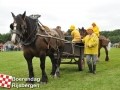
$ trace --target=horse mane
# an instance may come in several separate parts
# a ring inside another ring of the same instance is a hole
[[[37,21],[36,20],[29,17],[26,17],[25,22],[26,20],[27,27],[28,25],[27,29],[31,31],[36,30],[37,26]]]
[[[36,29],[37,25],[36,24],[36,20],[31,18],[27,16],[26,16],[25,20],[27,25],[27,29],[29,32],[30,32]],[[20,14],[16,16],[16,20],[18,23],[22,23],[23,19],[22,20],[22,15]],[[31,31],[29,31],[29,30],[30,30]]]

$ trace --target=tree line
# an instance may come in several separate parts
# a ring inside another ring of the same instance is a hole
[[[110,39],[111,43],[116,43],[120,42],[120,29],[115,29],[117,30],[109,31],[101,31],[100,34],[105,36],[106,37]]]
[[[0,42],[4,43],[10,40],[11,36],[11,34],[9,33],[5,33],[7,34],[0,34]]]
[[[111,43],[116,43],[120,42],[120,29],[115,29],[117,30],[109,31],[101,31],[100,34],[105,36],[106,37],[110,39]],[[0,34],[0,42],[4,42],[3,43],[9,40],[10,40],[11,36],[11,34],[9,33],[5,33],[7,34]]]

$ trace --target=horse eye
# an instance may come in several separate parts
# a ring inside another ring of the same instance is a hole
[[[23,25],[19,25],[20,29],[24,28],[23,27]]]
[[[13,24],[10,24],[10,27],[12,31],[13,29]]]

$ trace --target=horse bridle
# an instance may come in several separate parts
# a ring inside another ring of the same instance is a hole
[[[15,22],[11,24],[13,25],[12,33],[17,34],[16,32],[17,30],[17,23]]]
[[[18,43],[20,41],[22,44],[27,45],[31,43],[36,39],[36,34],[35,37],[31,41],[29,41],[30,43],[28,43],[29,38],[34,34],[34,31],[35,29],[37,29],[37,26],[35,26],[34,30],[28,35],[28,37],[25,39],[25,41],[22,41],[24,34],[27,33],[27,25],[25,21],[23,21],[23,25],[20,25],[20,27],[21,29],[20,30],[21,30],[21,32],[19,30],[17,30],[17,23],[15,21],[12,23],[12,26],[13,28],[11,32],[12,32],[12,34],[16,34],[18,37],[17,39],[18,40]],[[18,39],[18,38],[20,38]]]
[[[21,33],[18,29],[17,31],[17,24],[15,20],[12,24],[12,29],[11,33],[13,34],[17,34],[19,38],[20,38],[24,37],[22,35],[26,32],[28,31],[26,30],[27,28],[26,22],[23,21],[23,25],[20,25],[21,31]]]

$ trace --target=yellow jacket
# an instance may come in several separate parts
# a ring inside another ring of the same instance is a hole
[[[95,34],[99,37],[99,30],[98,26],[94,26],[96,27],[93,27],[93,30]]]
[[[72,30],[71,34],[73,38],[72,42],[79,42],[81,40],[80,33],[78,30],[74,29],[75,30]]]
[[[84,49],[84,53],[87,54],[98,54],[98,45],[99,41],[98,43],[98,36],[97,38],[96,34],[93,33],[92,35],[88,35],[84,38],[81,40],[83,41],[85,46]]]

